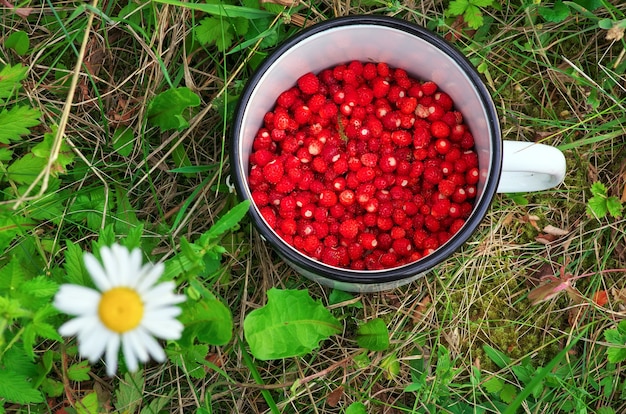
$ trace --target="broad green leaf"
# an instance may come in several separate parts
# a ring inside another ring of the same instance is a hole
[[[607,351],[607,360],[612,363],[618,363],[622,362],[626,360],[626,347],[619,348],[617,347],[608,347],[606,353]]]
[[[515,398],[517,394],[517,388],[511,384],[505,383],[507,384],[504,384],[502,389],[500,393],[500,397],[502,401],[508,404],[510,404]]]
[[[208,352],[208,346],[201,344],[199,345],[190,345],[174,350],[167,348],[165,351],[168,357],[173,364],[181,368],[187,374],[196,379],[201,379],[206,376],[206,372],[204,368],[207,363],[206,359]]]
[[[623,207],[621,202],[620,201],[617,197],[612,196],[607,198],[606,203],[607,208],[608,212],[612,217],[616,218],[621,217]]]
[[[593,183],[590,189],[592,195],[597,196],[606,197],[607,195],[607,191],[608,191],[605,185],[600,182],[596,182],[594,183]]]
[[[25,106],[14,106],[9,110],[4,110],[0,112],[0,143],[9,144],[10,142],[19,140],[22,136],[30,134],[29,128],[40,124],[40,113],[38,110]]]
[[[52,166],[51,171],[53,176],[56,176],[60,173],[66,173],[66,167],[74,161],[75,155],[71,148],[63,138],[61,138],[61,142],[59,150],[57,154],[57,158]],[[49,160],[55,140],[57,130],[57,126],[53,126],[52,131],[44,134],[44,140],[35,146],[32,151],[35,156]]]
[[[28,68],[21,65],[5,65],[0,71],[0,100],[6,99],[12,95],[16,89],[20,86],[20,82],[26,77],[27,69]]]
[[[488,345],[483,345],[483,349],[486,355],[500,368],[504,368],[510,364],[511,362],[510,358],[503,353]]]
[[[194,34],[196,38],[201,44],[206,45],[215,44],[220,52],[229,48],[232,43],[234,37],[232,31],[229,21],[228,19],[217,17],[206,17],[200,21],[200,22],[194,29]]]
[[[21,286],[25,279],[25,272],[19,260],[18,256],[14,256],[6,265],[0,268],[0,273],[3,277],[0,277],[0,291],[6,291],[5,294],[12,297],[14,291],[15,291]]]
[[[498,394],[502,389],[504,385],[504,382],[500,379],[496,377],[493,377],[483,383],[483,386],[489,393],[494,394]]]
[[[343,302],[353,301],[355,298],[351,293],[347,292],[337,289],[333,289],[330,294],[328,300],[330,305],[336,305]],[[349,305],[347,305],[351,307],[362,308],[363,306],[360,300],[356,302]]]
[[[35,156],[31,153],[28,153],[14,162],[7,169],[8,173],[7,175],[10,180],[20,184],[30,184],[34,182],[37,177],[43,170],[46,164],[46,160]]]
[[[549,7],[539,7],[538,10],[539,14],[548,22],[557,23],[564,21],[568,17],[570,13],[570,9],[560,0],[556,0],[551,8]]]
[[[485,7],[492,6],[494,0],[471,0],[471,2],[474,6],[481,7]]]
[[[135,413],[143,401],[143,393],[145,378],[142,368],[136,372],[132,373],[129,372],[124,375],[124,379],[119,381],[118,387],[115,391],[115,396],[114,403],[115,407],[119,412],[126,413]]]
[[[229,342],[232,336],[233,324],[231,312],[220,300],[216,299],[211,300],[207,299],[196,302],[189,301],[181,306],[183,311],[179,319],[185,326],[180,342],[189,345],[193,344],[194,338],[197,338],[199,342],[214,345],[224,345]]]
[[[32,388],[32,384],[28,379],[17,374],[9,370],[2,370],[0,373],[0,398],[4,398],[10,402],[18,404],[39,403],[44,401],[42,394],[37,390]]]
[[[26,32],[22,31],[15,31],[5,39],[4,44],[7,48],[13,49],[17,54],[21,56],[25,55],[28,50],[30,46],[30,41],[28,36]]]
[[[67,371],[69,379],[73,381],[86,381],[90,379],[89,373],[90,369],[89,362],[86,360],[84,360],[70,366]]]
[[[307,290],[280,290],[272,287],[267,293],[268,301],[264,307],[252,311],[244,318],[244,335],[250,347],[251,353],[257,358],[262,360],[277,359],[305,355],[319,346],[319,342],[341,331],[341,326],[338,320],[318,301],[313,300]]]
[[[470,4],[466,9],[463,15],[464,18],[469,27],[473,29],[479,29],[483,24],[483,15],[481,10],[477,6]]]
[[[215,223],[211,227],[200,239],[204,241],[219,237],[224,233],[239,224],[239,223],[249,210],[250,202],[249,200],[244,200],[232,208],[226,213]]]
[[[170,89],[161,93],[153,98],[148,105],[148,109],[147,113],[149,123],[159,127],[161,131],[174,129],[181,130],[189,126],[188,122],[182,114],[187,108],[199,106],[201,102],[199,97],[187,87],[179,87],[181,88]]]
[[[609,18],[605,18],[598,21],[598,27],[605,30],[608,30],[612,28],[614,24],[614,22],[613,20]]]
[[[92,392],[83,397],[79,404],[76,404],[76,410],[77,414],[99,414],[99,406],[97,394],[96,392]]]
[[[53,281],[49,278],[45,276],[39,276],[35,278],[27,281],[26,281],[19,286],[18,290],[23,293],[38,298],[49,298],[53,296],[58,289],[58,285]]]
[[[463,14],[467,8],[469,4],[469,0],[454,0],[449,3],[448,8],[448,13],[452,16],[458,16]]]
[[[400,362],[398,361],[396,353],[392,353],[383,359],[379,364],[380,368],[383,369],[385,377],[389,380],[392,380],[398,376],[400,372]]]
[[[83,251],[78,245],[71,242],[72,241],[66,241],[66,248],[64,253],[65,259],[64,268],[66,276],[66,281],[70,283],[84,286],[93,287],[93,283],[86,270],[83,259]]]
[[[589,11],[593,11],[603,6],[602,0],[573,0],[574,5],[575,4],[584,8]],[[567,4],[572,3],[572,2],[564,2]]]
[[[381,351],[387,349],[389,346],[389,333],[385,322],[379,317],[359,326],[357,330],[357,342],[360,347],[373,351]]]
[[[133,149],[133,143],[135,140],[134,131],[130,128],[119,128],[114,131],[113,136],[113,140],[112,144],[114,149],[121,155],[125,157],[129,156]]]
[[[346,408],[345,414],[367,414],[367,409],[365,405],[363,403],[359,402],[355,402],[351,404]]]
[[[605,217],[608,212],[607,200],[599,196],[594,196],[588,200],[588,208],[590,215],[599,218]]]

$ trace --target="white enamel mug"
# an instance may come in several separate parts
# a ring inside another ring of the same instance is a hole
[[[300,274],[325,285],[347,291],[367,292],[387,290],[415,280],[446,259],[470,238],[489,209],[492,199],[497,192],[507,193],[540,191],[557,186],[563,181],[566,171],[564,154],[556,148],[547,145],[512,141],[502,141],[497,112],[487,89],[472,64],[458,51],[439,36],[417,25],[393,18],[378,16],[349,16],[326,21],[307,28],[281,45],[260,65],[242,93],[236,113],[231,140],[231,167],[238,196],[243,200],[252,200],[247,180],[249,169],[249,158],[256,133],[262,125],[265,113],[272,110],[278,94],[294,85],[299,77],[308,72],[318,73],[324,69],[354,60],[386,63],[391,67],[404,68],[413,78],[433,81],[444,91],[450,95],[473,135],[478,156],[480,176],[473,211],[463,227],[444,244],[431,254],[415,262],[396,268],[373,271],[358,271],[330,266],[306,256],[283,241],[265,221],[253,202],[249,214],[256,228],[282,258]]]

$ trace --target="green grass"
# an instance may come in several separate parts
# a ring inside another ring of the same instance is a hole
[[[0,40],[23,30],[30,41],[24,54],[0,41],[0,68],[20,64],[29,69],[20,89],[0,102],[0,110],[22,105],[39,110],[41,123],[22,136],[0,146],[0,368],[14,373],[47,397],[31,404],[0,400],[0,412],[94,412],[303,413],[360,413],[359,402],[371,413],[501,413],[512,403],[520,413],[620,413],[625,411],[626,380],[621,363],[608,362],[606,330],[615,328],[626,310],[625,272],[604,272],[626,268],[626,220],[622,217],[593,218],[586,212],[593,182],[603,182],[610,196],[626,197],[625,41],[605,39],[608,31],[597,26],[602,19],[624,22],[626,6],[617,0],[575,2],[599,6],[587,15],[556,1],[568,11],[559,22],[545,19],[554,2],[521,1],[481,8],[485,20],[476,32],[465,29],[454,43],[480,70],[497,106],[504,139],[544,142],[564,150],[569,174],[559,188],[515,197],[498,194],[481,226],[465,246],[424,278],[393,291],[344,297],[339,303],[331,303],[333,292],[298,275],[266,245],[246,218],[201,248],[223,247],[207,275],[188,264],[168,268],[186,294],[194,282],[218,297],[232,314],[232,339],[222,344],[195,342],[197,354],[184,347],[185,358],[147,366],[133,376],[120,369],[119,377],[108,378],[100,362],[81,375],[75,341],[37,332],[29,355],[24,333],[72,269],[73,251],[93,251],[96,240],[131,239],[154,261],[180,259],[183,240],[195,243],[238,202],[225,183],[230,170],[228,140],[234,108],[245,83],[265,56],[280,42],[307,25],[341,15],[384,14],[421,24],[446,37],[456,25],[447,1],[319,1],[288,8],[266,2],[267,16],[242,25],[258,2],[227,2],[234,7],[209,14],[162,2],[108,2],[22,2],[17,6],[34,8],[22,18],[3,5],[0,14]],[[244,317],[267,303],[266,293],[270,289],[306,289],[340,321],[344,329],[304,356],[265,361],[255,359],[243,337]],[[533,307],[526,296],[546,275],[557,275],[563,264],[571,275],[592,274],[574,282],[585,299],[577,304],[564,294]],[[156,96],[184,86],[200,99],[200,104],[180,106],[181,127],[162,130],[148,109]],[[34,169],[21,169],[18,178],[10,173],[12,163],[32,156],[33,147],[44,140],[44,134],[52,134],[52,142],[63,143],[49,173],[35,179],[49,155]],[[367,351],[356,344],[358,326],[377,317],[386,322],[391,344],[385,351]],[[18,288],[41,275],[48,290],[37,297]],[[209,38],[193,34],[207,16],[221,25]],[[548,225],[569,231],[545,245],[539,237]],[[606,291],[609,301],[602,307],[591,302],[597,291]],[[56,329],[65,318],[55,313],[43,321]],[[86,409],[90,398],[97,399],[98,409]]]

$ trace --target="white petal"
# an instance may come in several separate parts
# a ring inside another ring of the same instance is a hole
[[[162,274],[165,267],[163,263],[159,263],[155,264],[148,263],[141,269],[141,273],[142,276],[138,283],[136,287],[137,291],[142,295],[148,291],[156,282]]]
[[[118,261],[113,252],[108,246],[103,246],[100,251],[105,271],[113,287],[120,286],[121,282],[119,275],[120,275]]]
[[[142,326],[152,335],[162,339],[179,339],[184,328],[183,324],[179,321],[175,319],[164,320],[160,320],[155,318],[147,318],[142,321]]]
[[[97,317],[93,316],[82,316],[71,319],[60,326],[58,330],[60,335],[68,337],[77,335],[80,332],[86,329],[90,329],[94,324],[98,322]]]
[[[186,301],[186,296],[174,294],[173,291],[175,287],[175,283],[170,281],[171,282],[164,282],[156,286],[141,296],[147,310],[154,309],[160,307],[172,305]]]
[[[138,248],[134,248],[130,253],[128,266],[129,274],[129,279],[132,280],[130,286],[136,289],[141,280],[142,260],[142,251]]]
[[[152,357],[155,361],[160,362],[165,362],[166,356],[162,348],[158,342],[142,328],[136,330],[139,338],[144,345],[147,351]]]
[[[120,335],[114,335],[109,338],[107,345],[105,358],[107,369],[107,373],[109,376],[113,376],[117,369],[117,365],[118,355],[120,344]]]
[[[138,328],[134,330],[129,332],[128,333],[128,337],[133,347],[136,356],[137,356],[138,360],[144,363],[148,361],[149,357],[143,338],[140,333],[142,329]]]
[[[146,309],[144,315],[143,321],[150,319],[158,321],[165,321],[169,319],[173,319],[182,313],[181,307],[176,306],[167,306],[169,307],[164,307],[152,309]]]
[[[100,358],[104,352],[107,344],[110,339],[110,337],[114,335],[99,324],[96,324],[93,330],[88,334],[81,334],[79,337],[79,342],[78,346],[80,354],[84,357],[88,359],[91,363],[95,363]]]
[[[86,268],[88,271],[97,288],[101,291],[105,291],[110,290],[112,286],[111,281],[107,275],[104,269],[94,255],[90,253],[85,253],[83,258]]]
[[[60,288],[54,298],[54,307],[61,311],[70,315],[91,315],[95,314],[101,297],[100,293],[92,289],[77,285],[67,284],[63,284]]]
[[[136,269],[131,268],[131,254],[127,248],[118,244],[113,244],[111,248],[117,267],[117,275],[120,285],[125,286],[133,287],[135,285],[136,273]]]
[[[134,348],[130,335],[134,331],[131,331],[123,334],[121,339],[123,355],[126,362],[127,367],[129,371],[133,372],[137,371],[138,367],[137,357],[135,354]]]

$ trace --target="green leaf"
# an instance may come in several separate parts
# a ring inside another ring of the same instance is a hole
[[[196,379],[203,379],[206,375],[205,367],[207,363],[206,359],[208,352],[208,346],[200,344],[201,345],[195,345],[187,346],[181,349],[172,350],[168,348],[165,350],[168,357],[172,363],[179,367],[187,374]]]
[[[623,207],[621,201],[616,197],[613,196],[606,199],[606,206],[609,214],[613,217],[616,218],[621,217]]]
[[[41,114],[38,110],[25,106],[14,106],[9,110],[3,110],[0,114],[0,143],[8,144],[12,141],[20,140],[21,136],[30,134],[29,128],[40,124],[39,118]]]
[[[19,404],[40,403],[44,401],[42,394],[37,390],[32,388],[31,382],[26,378],[16,374],[8,370],[0,370],[0,398],[4,398],[13,403]]]
[[[562,0],[556,0],[551,8],[547,7],[539,7],[538,10],[539,13],[546,21],[554,23],[559,23],[565,20],[570,14],[570,10],[567,6],[563,4]]]
[[[124,379],[120,381],[118,387],[115,391],[115,396],[114,403],[115,407],[119,412],[126,413],[135,413],[143,401],[143,393],[145,378],[142,368],[136,372],[132,373],[129,372],[124,375]]]
[[[365,405],[363,403],[359,402],[355,402],[351,404],[346,408],[345,414],[367,414],[367,410]]]
[[[19,87],[22,80],[25,79],[28,68],[21,65],[5,65],[0,71],[0,101],[9,97],[13,94],[15,89]]]
[[[223,18],[217,17],[207,17],[200,21],[200,24],[194,28],[194,33],[197,40],[204,45],[215,44],[220,52],[221,52],[227,49],[231,46],[234,36],[229,22]]]
[[[199,97],[187,87],[181,87],[168,90],[159,94],[152,99],[148,105],[148,109],[147,113],[149,123],[159,127],[161,131],[173,129],[180,130],[184,129],[189,125],[182,113],[188,108],[199,106],[201,102]]]
[[[70,146],[61,137],[61,143],[57,154],[57,158],[52,166],[51,171],[53,176],[57,176],[60,173],[66,173],[66,167],[74,161],[75,155]],[[44,134],[44,140],[40,143],[33,147],[32,151],[35,156],[46,159],[47,162],[51,155],[57,131],[57,126],[53,126],[52,131]]]
[[[465,13],[463,15],[464,19],[467,23],[470,28],[475,29],[480,28],[483,24],[483,16],[482,12],[479,8],[472,4],[470,4],[466,9]]]
[[[481,7],[487,7],[492,5],[493,4],[493,0],[471,0],[471,2],[474,6]]]
[[[511,362],[510,358],[503,353],[488,345],[483,345],[483,349],[486,355],[500,368],[504,368],[510,364]]]
[[[9,166],[7,170],[8,174],[7,175],[9,179],[17,183],[24,184],[30,184],[34,182],[37,177],[43,170],[46,164],[46,160],[35,156],[32,153],[28,153],[22,157],[18,159]]]
[[[31,296],[38,298],[51,298],[55,294],[58,289],[58,285],[52,280],[45,276],[39,276],[35,278],[27,281],[26,281],[19,286],[18,291]]]
[[[389,346],[389,333],[385,323],[381,318],[377,318],[359,326],[357,330],[357,344],[361,347],[373,351],[381,351],[387,349]]]
[[[4,252],[7,247],[9,246],[12,241],[18,234],[22,234],[29,231],[34,227],[35,222],[29,218],[13,214],[6,216],[0,214],[0,251]]]
[[[588,212],[590,216],[594,216],[598,218],[604,218],[608,212],[607,199],[598,196],[594,196],[588,200]]]
[[[500,393],[500,397],[502,401],[508,404],[509,404],[514,400],[516,396],[518,391],[516,387],[511,384],[506,383],[508,384],[504,384],[502,389]]]
[[[22,31],[15,31],[5,39],[4,44],[7,48],[13,49],[19,56],[25,55],[28,50],[30,46],[29,38],[26,32]]]
[[[232,229],[238,224],[248,211],[250,206],[250,200],[244,200],[233,207],[226,213],[215,223],[211,227],[201,238],[203,242],[220,236],[227,231]]]
[[[573,0],[573,4],[574,3],[588,10],[589,11],[593,11],[603,6],[602,0]],[[571,2],[566,2],[569,3]]]
[[[495,395],[499,393],[502,389],[504,385],[504,382],[500,379],[496,377],[493,377],[483,383],[483,387],[490,393]]]
[[[608,191],[605,185],[600,182],[597,182],[593,183],[590,189],[591,192],[593,196],[607,197],[607,192]]]
[[[25,272],[19,260],[18,256],[14,256],[6,265],[0,268],[0,274],[3,274],[0,278],[0,290],[6,291],[7,296],[12,296],[15,291],[21,286],[25,279]]]
[[[185,326],[180,342],[183,344],[191,345],[196,337],[200,342],[213,345],[223,345],[229,342],[232,336],[233,324],[231,312],[219,299],[204,299],[198,302],[193,302],[189,301],[182,305],[183,311],[179,319]]]
[[[67,372],[70,380],[79,382],[82,381],[86,381],[90,379],[89,373],[90,369],[89,363],[86,359],[70,366]]]
[[[83,286],[93,287],[93,284],[90,277],[89,277],[83,262],[83,251],[78,245],[71,242],[72,241],[66,241],[66,248],[64,253],[65,259],[64,268],[66,276],[65,278],[67,282]]]
[[[345,302],[352,301],[356,298],[350,293],[337,289],[333,289],[330,294],[328,299],[329,305],[336,305]],[[351,307],[362,308],[363,306],[360,300],[347,306]]]
[[[612,28],[614,24],[614,22],[613,20],[609,18],[605,18],[598,21],[598,27],[605,30],[608,30]]]
[[[458,16],[463,14],[469,5],[469,1],[467,0],[454,0],[449,3],[448,8],[448,14],[451,16]]]
[[[133,149],[133,145],[135,138],[132,128],[117,128],[113,134],[113,142],[112,142],[114,150],[124,157],[126,157],[130,155]]]
[[[92,392],[83,397],[80,403],[76,404],[76,410],[77,414],[99,414],[99,407],[98,398],[96,392]]]
[[[341,331],[341,326],[338,320],[318,301],[314,301],[310,296],[307,290],[281,290],[273,288],[267,292],[268,302],[264,307],[252,311],[244,318],[244,335],[250,347],[251,353],[257,358],[262,360],[277,359],[305,355],[319,346],[319,342]]]

